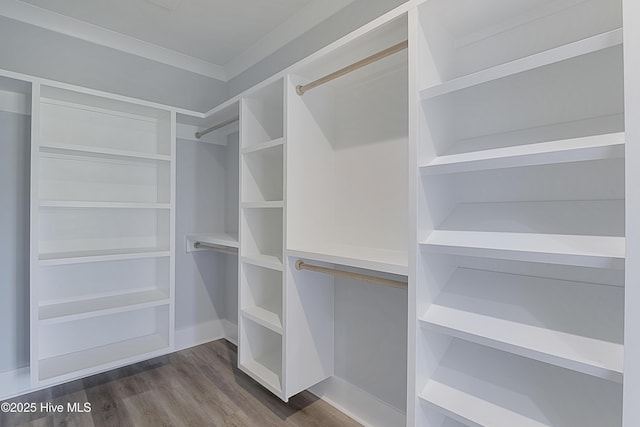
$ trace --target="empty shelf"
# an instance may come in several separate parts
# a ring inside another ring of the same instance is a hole
[[[542,328],[433,304],[421,319],[424,324],[438,331],[460,338],[559,366],[599,377],[622,382],[623,356],[623,345]]]
[[[40,145],[40,150],[44,152],[55,153],[63,153],[90,156],[104,157],[108,158],[113,157],[123,157],[150,160],[170,161],[172,156],[159,154],[135,152],[99,147],[86,146],[80,145],[43,142]]]
[[[125,365],[165,353],[170,350],[167,342],[161,335],[150,335],[108,345],[40,360],[39,364],[40,374],[39,372],[40,381],[44,382],[48,380],[59,381],[65,376],[69,378],[83,377],[86,371],[94,372],[99,369],[108,369]]]
[[[259,202],[244,202],[240,203],[240,207],[246,209],[250,209],[271,208],[284,208],[284,201],[261,201]]]
[[[440,365],[418,395],[421,400],[447,416],[471,426],[499,427],[528,426],[570,426],[595,427],[621,425],[622,405],[622,385],[527,359],[474,344],[453,340],[443,357]]]
[[[83,263],[120,260],[165,257],[171,256],[171,252],[167,249],[159,248],[137,248],[133,249],[123,249],[103,250],[56,253],[44,253],[39,256],[41,266]]]
[[[426,249],[445,254],[513,260],[603,268],[612,268],[619,269],[624,268],[625,248],[625,238],[612,236],[594,236],[523,233],[463,231],[434,230],[421,245]]]
[[[368,247],[345,245],[326,245],[311,249],[307,248],[303,249],[298,248],[287,250],[288,256],[304,258],[308,260],[312,260],[377,271],[407,276],[408,270],[408,255],[406,251],[388,250]]]
[[[142,203],[120,202],[105,202],[83,201],[76,201],[46,200],[40,202],[40,207],[45,208],[99,208],[122,209],[170,209],[171,205],[167,203]]]
[[[453,92],[537,68],[593,52],[622,44],[623,40],[621,28],[597,35],[572,43],[519,59],[455,79],[425,89],[420,92],[421,99],[427,99]]]
[[[146,308],[167,304],[169,303],[168,295],[164,292],[159,290],[148,290],[146,291],[86,299],[70,302],[42,305],[39,308],[39,317],[41,322],[46,323],[50,323],[75,320],[102,315],[112,314],[124,311]]]
[[[255,254],[257,255],[242,256],[242,261],[246,263],[270,269],[279,271],[283,271],[283,265],[280,259],[275,256],[263,255]]]
[[[241,312],[244,317],[249,319],[281,335],[283,334],[282,322],[279,315],[261,307],[255,306],[250,307],[242,308]]]
[[[572,281],[568,281],[463,268],[458,268],[434,303],[426,311],[420,319],[424,326],[452,336],[587,374],[615,381],[622,382],[623,358],[623,328],[624,288]]]
[[[472,152],[440,156],[428,164],[421,166],[421,171],[428,175],[455,173],[548,164],[618,158],[624,157],[625,133],[616,133],[522,145]]]
[[[283,137],[263,143],[253,144],[249,147],[247,147],[242,149],[242,154],[248,154],[265,150],[283,145],[285,140]]]

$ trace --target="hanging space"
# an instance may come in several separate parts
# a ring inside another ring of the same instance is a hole
[[[406,385],[408,230],[407,69],[407,17],[403,15],[320,52],[311,61],[296,69],[287,81],[286,226],[286,326],[287,394],[296,393],[321,380],[326,380],[311,389],[364,423],[377,426],[405,425]],[[344,73],[333,74],[344,68]]]
[[[177,238],[180,245],[176,254],[176,348],[185,348],[224,337],[237,344],[238,253],[239,131],[239,103],[224,104],[203,119],[181,114],[177,115]]]
[[[420,6],[412,24],[416,26],[415,56],[418,66],[414,99],[417,122],[417,218],[415,246],[418,256],[413,278],[416,290],[410,338],[416,361],[410,367],[410,426],[621,426],[622,410],[625,235],[625,144],[621,1],[614,0],[535,2],[522,0],[481,2],[433,0]]]

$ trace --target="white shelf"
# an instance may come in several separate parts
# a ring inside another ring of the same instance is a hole
[[[163,354],[170,350],[167,342],[161,335],[150,335],[108,345],[40,360],[40,382],[57,382],[67,379],[81,377],[87,374],[119,366],[123,366],[137,361],[146,359]]]
[[[281,261],[278,257],[274,256],[264,255],[253,255],[249,256],[242,256],[242,261],[249,264],[270,269],[279,271],[283,271],[284,267]]]
[[[451,387],[431,379],[419,396],[424,402],[435,407],[445,415],[466,425],[474,427],[490,426],[495,427],[499,426],[510,427],[516,426],[521,427],[544,427],[550,425],[527,417],[493,404],[479,397]]]
[[[453,341],[446,353],[441,364],[426,383],[419,395],[421,401],[449,417],[470,426],[500,427],[527,426],[608,426],[621,425],[621,406],[622,385],[545,364],[469,343]]]
[[[82,209],[99,208],[122,209],[170,209],[171,205],[167,203],[143,203],[121,202],[104,202],[72,201],[50,200],[45,200],[40,202],[40,207],[45,208],[78,208]]]
[[[253,359],[248,361],[241,365],[248,374],[271,392],[280,397],[282,394],[281,380],[279,375],[272,369],[269,367],[281,364],[281,360],[277,356],[277,354],[271,354],[259,359]]]
[[[207,250],[203,249],[195,248],[194,245],[197,242],[205,243],[226,248],[230,248],[235,249],[239,248],[238,233],[226,233],[222,232],[220,233],[202,233],[190,234],[186,236],[186,247],[187,252],[200,251]]]
[[[42,324],[64,322],[105,315],[169,304],[170,301],[167,293],[160,290],[148,290],[145,291],[121,294],[52,304],[42,305],[39,308],[39,319]]]
[[[166,257],[171,256],[171,252],[165,249],[155,248],[138,248],[134,249],[103,250],[89,251],[40,254],[40,266],[46,266],[83,263],[121,260]]]
[[[255,306],[250,307],[242,308],[241,312],[244,317],[253,321],[281,335],[283,334],[282,323],[278,314],[272,312],[261,307]]]
[[[529,56],[461,77],[425,89],[420,92],[421,99],[428,99],[481,84],[555,63],[622,44],[623,40],[622,29],[618,29],[597,35],[585,39]]]
[[[285,141],[284,137],[281,137],[264,143],[256,144],[253,146],[247,147],[242,149],[241,152],[244,155],[253,153],[265,150],[283,145]]]
[[[457,268],[442,291],[419,319],[425,327],[462,339],[605,379],[621,382],[623,369],[624,291],[621,287],[496,272],[465,268]]]
[[[619,158],[623,158],[625,150],[625,133],[616,133],[530,144],[441,156],[437,157],[431,162],[420,167],[423,174],[429,175],[455,173],[548,164]]]
[[[398,251],[375,248],[345,245],[325,245],[312,249],[289,249],[287,252],[288,256],[295,257],[341,265],[406,276],[408,271],[408,255],[406,251]]]
[[[246,209],[251,209],[272,208],[284,208],[284,201],[262,201],[260,202],[241,202],[239,207]]]
[[[434,230],[421,245],[427,250],[454,255],[468,256],[558,264],[563,264],[601,268],[612,268],[619,269],[624,268],[625,248],[625,238],[610,236],[593,236],[523,233],[464,231]]]
[[[171,161],[171,156],[167,155],[137,152],[99,147],[95,147],[73,144],[54,143],[43,141],[40,145],[41,152],[48,152],[52,153],[59,152],[67,152],[71,154],[90,156],[122,157],[158,161]]]

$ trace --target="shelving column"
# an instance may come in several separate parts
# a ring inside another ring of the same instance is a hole
[[[629,271],[625,282],[625,247],[630,230],[629,168],[629,142],[624,100],[628,98],[623,65],[622,1],[598,0],[583,2],[562,1],[533,6],[527,1],[500,1],[489,5],[447,0],[434,0],[421,4],[412,18],[413,57],[417,74],[413,76],[414,164],[415,260],[410,273],[416,304],[411,309],[410,397],[408,426],[619,426],[623,424],[623,380],[628,389],[624,333],[631,325],[624,318],[625,295],[629,312]]]
[[[238,346],[240,368],[281,399],[287,400],[284,390],[284,320],[283,316],[284,282],[284,186],[286,138],[284,131],[284,84],[281,78],[240,100],[240,218],[239,238],[240,244],[239,283],[239,329]]]
[[[110,98],[46,86],[35,86],[34,91],[34,113],[32,141],[31,236],[31,375],[33,386],[51,385],[168,353],[173,347],[174,324],[175,222],[175,113]]]

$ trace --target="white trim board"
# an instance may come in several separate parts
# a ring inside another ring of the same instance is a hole
[[[25,115],[30,115],[31,108],[30,101],[31,96],[26,95],[17,93],[0,90],[0,111],[5,112],[18,114]]]
[[[406,425],[406,414],[391,405],[338,377],[333,376],[309,389],[311,393],[320,398],[363,425],[370,427],[394,427]]]
[[[225,82],[235,77],[275,52],[350,4],[356,0],[314,0],[242,52],[225,64],[217,64],[129,36],[77,19],[17,0],[0,1],[0,15],[35,26],[151,60]]]

